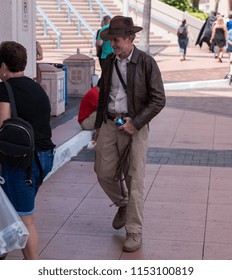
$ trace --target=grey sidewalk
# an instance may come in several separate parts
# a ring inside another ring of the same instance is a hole
[[[146,169],[144,204],[145,209],[142,247],[135,253],[126,253],[121,250],[125,234],[124,229],[116,231],[111,227],[112,219],[116,211],[116,207],[109,207],[110,203],[98,184],[93,168],[94,153],[84,149],[60,168],[45,181],[38,195],[36,206],[37,210],[36,222],[41,238],[41,259],[78,259],[82,260],[101,259],[121,260],[130,259],[160,260],[164,259],[169,260],[187,259],[191,260],[212,259],[223,260],[232,259],[232,191],[231,153],[232,147],[231,88],[227,85],[218,88],[212,87],[198,89],[166,91],[167,97],[167,107],[150,123],[149,145]],[[212,55],[205,50],[189,49],[189,60],[181,63],[178,56],[178,47],[166,50],[157,57],[165,81],[171,82],[196,80],[211,80],[212,75],[216,79],[222,79],[227,68],[226,57],[224,64],[220,65],[213,60]],[[56,128],[62,132],[57,133],[56,139],[61,143],[61,135],[68,138],[76,132],[74,119],[68,123]],[[22,259],[21,253],[16,251],[10,254],[8,259]]]

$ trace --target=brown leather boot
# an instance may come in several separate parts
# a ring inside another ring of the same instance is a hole
[[[117,212],[113,220],[112,224],[113,228],[118,230],[119,229],[120,229],[125,226],[126,220],[126,216],[127,206],[121,206],[123,207],[119,207]]]

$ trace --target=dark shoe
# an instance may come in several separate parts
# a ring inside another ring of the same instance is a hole
[[[141,247],[142,241],[142,234],[140,233],[127,233],[126,240],[124,243],[123,247],[123,251],[128,252],[133,252],[137,250]]]
[[[229,85],[232,85],[232,76],[231,76],[229,81]]]
[[[7,255],[7,253],[0,255],[0,260],[5,260],[5,259]]]
[[[124,207],[119,207],[117,212],[115,216],[112,224],[113,228],[118,230],[119,229],[120,229],[125,226],[126,220],[126,216],[127,206],[122,206]]]

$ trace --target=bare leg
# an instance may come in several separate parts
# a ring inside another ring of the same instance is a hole
[[[21,216],[21,218],[27,229],[29,233],[29,237],[26,246],[22,251],[25,259],[30,260],[38,260],[39,258],[39,239],[37,231],[35,227],[34,220],[34,214],[26,216]]]
[[[218,46],[218,58],[219,62],[222,62],[222,60],[223,48],[219,48]]]

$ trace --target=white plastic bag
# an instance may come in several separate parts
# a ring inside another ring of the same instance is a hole
[[[87,149],[91,150],[95,149],[96,143],[97,142],[93,140],[89,142],[88,141],[87,148]]]
[[[15,249],[23,249],[26,245],[29,234],[26,228],[21,219],[14,208],[6,195],[3,190],[1,186],[0,187],[0,255],[7,253]],[[4,182],[4,178],[0,177],[0,185]]]

